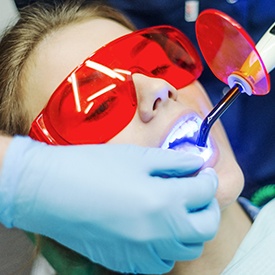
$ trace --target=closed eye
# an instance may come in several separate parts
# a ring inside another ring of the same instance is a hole
[[[169,67],[169,65],[164,65],[160,66],[157,66],[155,69],[151,70],[151,73],[156,76],[165,74],[167,71]]]
[[[114,96],[110,97],[108,97],[108,99],[104,101],[98,106],[94,109],[94,108],[91,109],[91,113],[90,111],[89,114],[85,119],[86,121],[93,120],[98,120],[107,114],[110,110],[114,101],[116,100],[116,97]]]

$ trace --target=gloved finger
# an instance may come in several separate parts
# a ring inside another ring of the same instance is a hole
[[[215,196],[218,185],[218,179],[215,171],[211,168],[207,168],[199,172],[197,176],[188,178],[184,178],[185,182],[181,185],[183,186],[182,195],[184,196],[186,208],[190,211],[195,211],[199,209],[203,208],[209,204]]]
[[[145,156],[145,160],[146,166],[150,175],[154,176],[165,177],[183,177],[194,173],[204,164],[204,160],[200,156],[196,155],[186,152],[179,152],[172,150],[165,150],[157,148],[147,148]]]
[[[171,242],[159,245],[155,248],[157,253],[161,259],[165,260],[170,259],[168,260],[179,261],[184,261],[193,260],[201,256],[201,255],[203,251],[204,243],[198,243],[200,242],[194,243],[189,243],[187,244],[178,242],[177,240],[173,240],[172,244]]]
[[[103,260],[97,257],[99,256],[106,259],[106,255],[111,259],[107,262],[111,263],[106,267],[115,271],[120,272],[124,269],[123,273],[140,274],[161,274],[168,273],[173,268],[175,261],[171,258],[170,260],[169,253],[167,259],[163,260],[158,252],[159,248],[160,251],[165,250],[169,250],[173,247],[169,246],[162,247],[163,242],[159,242],[158,240],[155,240],[155,243],[149,242],[132,242],[131,246],[127,246],[121,245],[121,241],[115,240],[112,244],[112,251],[107,248],[109,252],[104,253],[97,253],[95,258],[91,261],[102,264]],[[122,247],[126,252],[122,262],[118,254],[112,252],[113,251],[119,251]]]
[[[148,258],[144,259],[144,261],[137,264],[135,268],[131,267],[133,268],[126,273],[137,274],[145,274],[143,273],[150,274],[165,274],[169,272],[173,269],[175,262],[175,261],[160,259],[158,256],[156,260],[152,259],[152,255],[149,255],[150,259],[149,261]],[[140,260],[140,257],[138,257],[141,262],[143,260]],[[121,269],[119,269],[118,271],[119,273]],[[149,266],[148,264],[149,262]]]
[[[220,211],[218,203],[216,199],[213,199],[211,203],[205,208],[195,212],[189,213],[188,218],[188,224],[184,223],[183,222],[182,226],[186,226],[184,227],[182,236],[181,241],[184,245],[197,243],[200,242],[205,242],[213,239],[217,232],[219,228],[220,218]],[[186,233],[188,230],[190,234],[186,235]]]

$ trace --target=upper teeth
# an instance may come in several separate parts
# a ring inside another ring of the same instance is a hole
[[[162,145],[161,148],[166,149],[170,148],[177,144],[182,140],[184,142],[185,140],[185,142],[189,140],[189,142],[195,143],[196,138],[198,133],[201,122],[200,118],[194,117],[185,121],[181,121],[176,125],[174,127],[169,134]]]

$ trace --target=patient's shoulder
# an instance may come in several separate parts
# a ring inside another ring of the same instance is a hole
[[[274,274],[275,266],[274,256],[275,254],[275,245],[274,247],[275,239],[275,199],[273,199],[262,208],[259,212],[250,230],[242,242],[240,246],[234,256],[234,257],[222,274],[222,275],[235,274]]]

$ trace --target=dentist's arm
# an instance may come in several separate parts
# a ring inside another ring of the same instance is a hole
[[[199,169],[203,163],[202,159],[188,154],[165,150],[125,145],[50,146],[24,137],[9,138],[0,136],[0,164],[2,168],[0,176],[0,222],[7,227],[15,227],[28,231],[48,236],[96,262],[116,271],[131,273],[165,273],[172,268],[176,260],[189,260],[199,257],[202,251],[204,242],[213,238],[217,230],[219,222],[219,208],[214,198],[217,186],[217,179],[213,169],[206,169],[194,177],[184,177]]]

